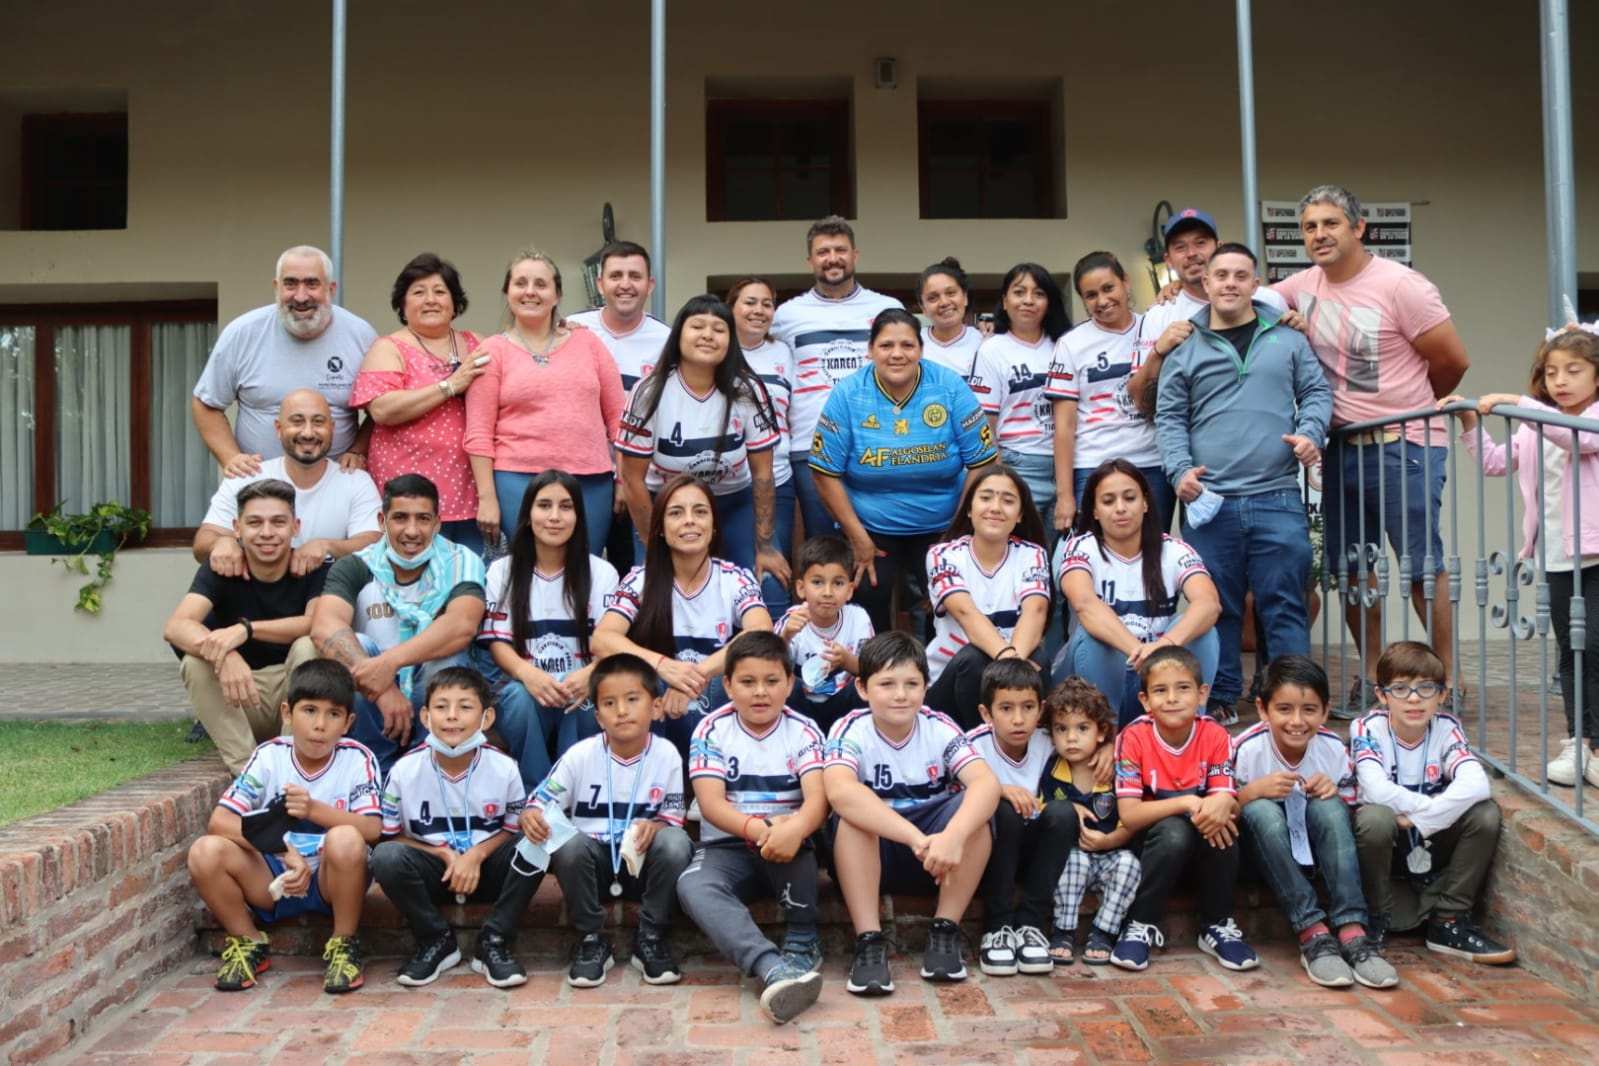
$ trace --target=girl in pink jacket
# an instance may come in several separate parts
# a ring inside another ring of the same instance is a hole
[[[1479,399],[1476,411],[1459,412],[1465,448],[1479,457],[1484,473],[1497,476],[1516,470],[1523,506],[1523,544],[1518,558],[1532,559],[1541,539],[1549,589],[1551,618],[1559,647],[1559,670],[1568,732],[1558,755],[1546,766],[1549,782],[1570,786],[1582,778],[1599,788],[1599,759],[1592,758],[1599,747],[1599,615],[1586,626],[1581,736],[1575,722],[1574,656],[1570,639],[1570,601],[1578,587],[1588,604],[1599,604],[1599,432],[1576,432],[1552,426],[1542,427],[1542,501],[1540,497],[1539,429],[1535,423],[1521,422],[1506,446],[1494,443],[1480,428],[1478,413],[1487,414],[1495,405],[1509,405],[1599,420],[1599,324],[1574,324],[1548,334],[1535,359],[1528,396],[1489,393]],[[1580,480],[1581,514],[1575,512],[1572,473]],[[1440,406],[1461,401],[1459,395],[1440,400]]]

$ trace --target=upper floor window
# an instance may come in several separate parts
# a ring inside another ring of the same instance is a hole
[[[918,102],[920,197],[920,217],[927,219],[952,218],[1048,218],[1060,215],[1051,101],[1040,99],[980,100],[923,99]]]
[[[712,99],[707,104],[706,212],[708,221],[809,220],[832,214],[854,215],[852,162],[850,154],[850,105],[848,100],[782,100]]]

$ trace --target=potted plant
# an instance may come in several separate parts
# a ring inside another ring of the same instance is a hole
[[[99,614],[103,605],[102,589],[111,580],[116,552],[130,540],[143,540],[151,527],[151,516],[147,511],[114,502],[96,503],[84,514],[64,514],[60,503],[52,511],[35,515],[24,534],[26,554],[51,556],[69,571],[91,578],[79,590],[75,609],[93,615]],[[97,555],[99,560],[92,576],[86,559],[89,554]]]

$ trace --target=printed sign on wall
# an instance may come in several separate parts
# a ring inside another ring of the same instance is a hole
[[[1276,282],[1309,266],[1310,262],[1305,250],[1299,228],[1297,201],[1263,201],[1262,206],[1263,240],[1265,277],[1268,283]],[[1373,255],[1395,260],[1407,266],[1412,266],[1412,209],[1408,202],[1363,204],[1363,211],[1367,224],[1363,243]]]

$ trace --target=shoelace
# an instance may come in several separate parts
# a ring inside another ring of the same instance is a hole
[[[640,937],[637,943],[637,952],[648,961],[664,961],[669,958],[664,940],[657,937],[652,936],[648,937]]]
[[[1049,941],[1038,928],[1030,925],[1021,927],[1013,933],[1018,947],[1038,947],[1047,951],[1049,947]]]
[[[929,949],[937,951],[959,953],[964,943],[964,934],[955,923],[939,919],[929,928]],[[1014,934],[1009,927],[1004,927],[1002,933],[1007,937],[1010,944],[1014,946]]]
[[[579,943],[576,950],[576,961],[597,963],[602,961],[605,955],[605,943],[597,936],[583,938]]]
[[[858,956],[865,965],[872,966],[886,965],[889,946],[888,939],[880,934],[878,937],[858,942],[857,948]]]
[[[1135,921],[1130,921],[1123,935],[1124,939],[1137,941],[1157,947],[1164,947],[1164,937],[1157,925]]]
[[[484,953],[490,962],[498,964],[510,962],[513,958],[504,941],[497,939],[484,941]]]
[[[1335,938],[1327,934],[1323,934],[1313,938],[1310,942],[1305,945],[1304,952],[1307,958],[1313,961],[1326,956],[1341,954],[1339,944]]]
[[[326,944],[323,955],[323,960],[329,963],[329,977],[337,980],[346,981],[353,980],[359,973],[359,950],[350,939],[342,937],[332,937]]]
[[[1224,922],[1212,925],[1209,930],[1215,939],[1219,941],[1228,941],[1243,940],[1242,930],[1237,926],[1234,919],[1230,918]]]
[[[989,950],[1000,950],[1009,949],[1013,951],[1020,946],[1021,941],[1016,932],[1009,926],[1005,926],[984,935],[985,948]]]
[[[1351,964],[1355,964],[1366,961],[1374,957],[1381,957],[1376,947],[1368,937],[1356,937],[1344,945],[1348,953],[1348,960]]]
[[[246,938],[228,937],[221,955],[224,976],[232,977],[236,976],[251,980],[254,978],[254,945]]]

